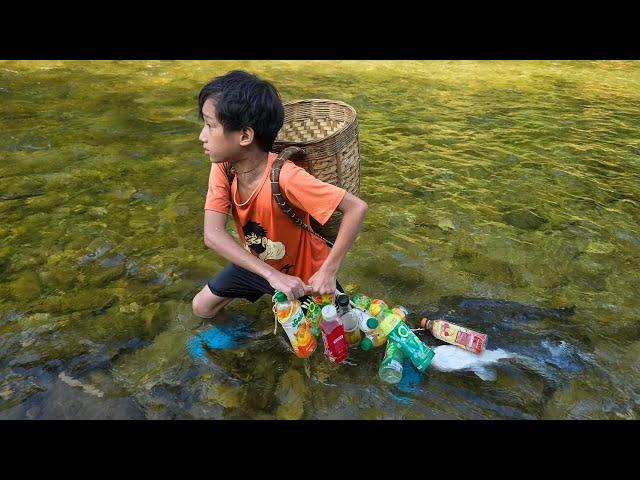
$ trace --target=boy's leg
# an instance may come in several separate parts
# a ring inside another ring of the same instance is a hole
[[[235,298],[221,297],[212,293],[209,286],[205,285],[201,291],[193,298],[192,305],[193,313],[197,316],[202,318],[211,319],[225,306]]]
[[[265,279],[259,276],[242,268],[230,263],[205,285],[192,301],[193,313],[197,316],[204,318],[211,319],[226,305],[232,300],[236,298],[244,298],[252,302],[254,302],[264,294],[267,293],[273,294],[273,290]]]

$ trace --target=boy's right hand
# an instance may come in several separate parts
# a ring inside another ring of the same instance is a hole
[[[284,293],[290,301],[301,297],[305,295],[306,289],[304,282],[298,277],[290,275],[274,270],[266,279],[273,288]]]

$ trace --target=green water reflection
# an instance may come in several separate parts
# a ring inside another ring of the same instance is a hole
[[[640,62],[290,61],[0,61],[0,418],[638,418],[640,399],[640,299],[640,224]],[[206,81],[233,68],[246,68],[276,83],[284,100],[329,97],[355,106],[360,123],[362,196],[370,206],[364,229],[338,275],[345,287],[419,310],[449,295],[504,299],[536,306],[577,305],[569,321],[587,345],[589,354],[602,369],[586,370],[549,389],[538,376],[512,368],[499,369],[497,382],[485,382],[472,375],[431,372],[403,391],[381,384],[377,377],[378,355],[355,354],[350,364],[336,368],[317,355],[305,363],[288,352],[281,333],[274,337],[269,300],[234,302],[219,322],[250,321],[252,336],[239,348],[208,352],[207,363],[191,359],[184,346],[205,325],[191,314],[190,299],[225,262],[202,244],[202,212],[209,167],[198,141],[197,92]]]

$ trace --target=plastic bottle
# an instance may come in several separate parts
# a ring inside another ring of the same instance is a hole
[[[389,313],[380,324],[378,328],[383,334],[387,335],[389,339],[397,343],[402,349],[405,356],[409,358],[417,369],[422,372],[426,370],[430,363],[434,355],[434,351],[422,342],[398,316],[393,313]]]
[[[322,308],[322,318],[320,322],[320,328],[323,340],[325,356],[332,362],[339,363],[346,359],[348,354],[347,346],[344,334],[344,328],[338,319],[336,309],[333,305],[327,305]]]
[[[388,308],[387,304],[382,300],[376,299],[372,299],[368,311],[374,317],[378,315],[380,311],[384,309],[384,308]]]
[[[360,343],[360,348],[365,351],[384,345],[388,338],[382,332],[379,327],[379,323],[377,319],[373,317],[368,317],[363,325],[361,321],[361,326],[364,336]]]
[[[333,305],[334,303],[334,293],[330,294],[328,294],[312,296],[311,299],[312,301],[321,307],[323,307],[326,305]]]
[[[310,322],[304,315],[299,300],[290,301],[283,292],[276,291],[273,297],[274,303],[273,310],[277,321],[281,324],[287,335],[290,341],[296,356],[303,358],[310,356],[315,350],[317,343],[311,332]]]
[[[406,318],[408,314],[408,310],[403,306],[399,306],[392,309],[393,314],[394,313],[398,316],[404,321],[406,321]]]
[[[345,294],[340,294],[337,298],[339,318],[344,328],[346,342],[349,346],[360,342],[361,336],[359,326],[359,321],[360,319],[358,313],[350,308],[349,303],[349,297]]]
[[[404,355],[400,346],[395,342],[389,339],[385,351],[385,355],[379,367],[379,376],[381,380],[387,383],[394,384],[401,382],[403,371],[403,367],[402,363],[404,358]]]
[[[353,295],[351,299],[355,306],[355,308],[357,308],[364,311],[368,311],[371,304],[371,299],[367,296],[363,294],[359,293],[358,293],[354,295]]]
[[[359,313],[360,319],[359,323],[359,327],[362,333],[366,334],[371,332],[378,326],[378,322],[376,318],[369,315],[369,314],[358,309],[354,309]]]
[[[422,327],[431,332],[434,337],[453,345],[457,346],[474,353],[479,354],[485,349],[487,340],[487,335],[460,326],[441,319],[435,320],[430,320],[423,318],[420,323]]]
[[[317,339],[320,335],[319,323],[321,316],[321,307],[314,302],[309,302],[307,309],[306,316],[310,323],[312,335]]]

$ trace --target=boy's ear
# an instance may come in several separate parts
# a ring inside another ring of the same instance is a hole
[[[241,131],[240,141],[240,145],[244,146],[248,146],[249,145],[253,142],[254,136],[254,130],[250,127],[244,127]]]

